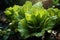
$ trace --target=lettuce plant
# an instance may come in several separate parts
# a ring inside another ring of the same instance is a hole
[[[55,23],[57,16],[50,16],[49,12],[45,9],[43,8],[39,9],[35,8],[34,9],[31,13],[31,9],[29,12],[25,13],[25,18],[20,20],[19,22],[18,29],[19,33],[20,32],[22,37],[26,38],[30,36],[35,36],[39,37],[44,35],[45,31],[51,30],[53,27]]]
[[[11,29],[10,33],[13,32],[14,32],[18,31],[20,34],[22,38],[27,38],[33,36],[39,37],[44,35],[45,31],[51,30],[54,26],[56,22],[56,20],[59,16],[60,18],[60,10],[58,9],[54,9],[52,8],[48,9],[44,9],[42,4],[43,3],[39,2],[33,5],[32,4],[32,3],[28,1],[22,6],[15,5],[12,7],[7,8],[4,12],[6,16],[7,20],[8,23],[9,21],[8,29]]]

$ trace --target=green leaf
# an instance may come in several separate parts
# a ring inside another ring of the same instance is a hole
[[[32,7],[32,3],[29,1],[28,1],[22,6],[24,11],[24,12],[28,12],[31,8]]]
[[[32,6],[33,8],[36,7],[39,9],[44,7],[43,6],[42,2],[38,2]]]
[[[3,12],[6,13],[4,14],[8,16],[12,14],[11,12],[7,10],[8,11]]]

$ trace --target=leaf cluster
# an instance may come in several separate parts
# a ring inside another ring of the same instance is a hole
[[[59,21],[60,15],[60,10],[56,8],[54,9],[55,8],[44,9],[42,3],[43,2],[39,2],[33,5],[32,4],[30,1],[28,1],[22,6],[15,5],[12,7],[7,8],[4,12],[6,16],[8,22],[10,22],[7,29],[11,29],[11,33],[13,31],[17,32],[17,30],[20,34],[22,38],[27,38],[32,36],[36,36],[39,37],[44,35],[45,31],[51,30],[54,26],[57,21],[59,24],[60,19]]]

